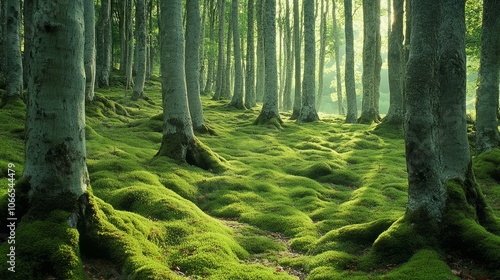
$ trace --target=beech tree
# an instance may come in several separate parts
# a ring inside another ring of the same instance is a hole
[[[109,81],[112,65],[112,31],[111,4],[111,0],[101,0],[101,7],[99,17],[96,28],[97,36],[96,41],[97,57],[96,66],[97,70],[96,75],[96,79],[98,87],[109,87]]]
[[[244,104],[246,108],[251,108],[256,106],[255,80],[255,47],[254,38],[255,34],[254,29],[254,0],[248,0],[247,13],[248,11],[247,30],[247,51],[246,60],[245,93],[245,104]]]
[[[20,31],[21,21],[21,3],[17,0],[6,0],[5,7],[5,13],[6,21],[5,25],[4,44],[5,68],[7,85],[5,97],[3,96],[4,101],[13,98],[21,98],[23,87],[23,67],[22,63],[20,39],[21,35]]]
[[[136,77],[134,85],[133,93],[131,99],[136,100],[140,98],[144,98],[144,86],[146,75],[147,49],[147,30],[146,25],[147,21],[145,0],[136,0],[136,55],[135,66],[136,64]]]
[[[294,0],[293,5],[293,13],[294,21],[293,34],[294,50],[295,72],[295,83],[294,87],[295,89],[293,107],[292,111],[291,120],[295,120],[299,117],[302,103],[302,97],[301,72],[301,46],[300,25],[299,0]]]
[[[84,60],[86,80],[85,95],[87,101],[92,101],[94,97],[95,78],[96,72],[96,61],[95,38],[95,24],[94,1],[92,0],[84,0],[84,8],[85,30],[85,37]]]
[[[264,0],[256,0],[256,15],[257,37],[257,61],[256,84],[256,98],[257,102],[262,102],[266,91],[265,86],[266,71],[265,64],[265,53],[264,42],[265,32],[264,28],[265,24],[264,21],[265,15],[265,11]]]
[[[344,0],[345,26],[346,56],[345,54],[345,84],[346,90],[347,108],[346,123],[356,123],[358,114],[356,93],[355,82],[354,59],[354,42],[353,29],[352,6],[352,0]]]
[[[218,17],[219,15],[218,24],[218,58],[217,69],[216,80],[215,93],[213,99],[217,100],[221,97],[224,86],[223,84],[225,80],[224,79],[224,37],[225,15],[225,6],[226,0],[217,0],[217,7],[219,12]]]
[[[234,80],[235,78],[234,85],[233,96],[230,105],[238,109],[244,109],[243,98],[243,76],[242,69],[241,46],[240,37],[238,23],[238,9],[239,7],[238,0],[232,0],[232,15],[231,22],[233,34],[234,52]]]
[[[479,72],[479,84],[477,89],[476,114],[476,150],[480,153],[496,148],[500,147],[500,138],[497,117],[499,106],[499,82],[500,60],[500,41],[499,37],[500,31],[500,1],[483,0],[483,20],[481,38],[480,65]]]

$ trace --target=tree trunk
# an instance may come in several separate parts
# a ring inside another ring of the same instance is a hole
[[[247,9],[248,13],[247,30],[247,45],[246,68],[245,91],[245,108],[252,108],[256,106],[255,81],[255,47],[254,38],[255,34],[254,29],[254,0],[248,0],[248,4]]]
[[[294,59],[292,50],[292,30],[290,24],[290,13],[289,0],[286,0],[285,5],[286,5],[285,12],[285,43],[286,63],[285,67],[286,71],[284,91],[283,95],[284,99],[283,104],[283,110],[287,111],[291,110],[293,105],[292,100],[292,93],[291,91],[292,87],[293,71]]]
[[[6,82],[7,80],[6,94],[3,98],[5,103],[8,99],[21,98],[23,87],[23,70],[20,40],[21,32],[20,34],[21,18],[21,3],[17,0],[6,0],[6,27],[4,37],[4,49],[6,72]]]
[[[215,93],[213,97],[214,100],[217,100],[221,98],[225,80],[224,73],[225,69],[224,64],[224,37],[225,15],[225,0],[218,0],[219,21],[218,30],[218,60],[217,67],[216,84]]]
[[[119,3],[117,9],[118,19],[118,23],[119,31],[118,29],[120,40],[120,64],[119,69],[120,73],[126,74],[127,47],[126,22],[127,1],[125,0],[120,2]]]
[[[293,26],[294,31],[293,35],[295,60],[295,86],[294,84],[295,89],[293,107],[292,114],[290,118],[292,121],[298,118],[300,114],[302,103],[302,94],[301,89],[302,91],[301,78],[301,46],[300,23],[299,0],[294,0],[293,10],[294,22],[294,28]]]
[[[361,123],[369,124],[373,122],[378,122],[380,118],[378,110],[378,104],[380,80],[381,59],[380,54],[380,0],[363,0],[363,7],[364,38],[363,45],[363,73],[362,77],[363,89],[362,112],[358,122]]]
[[[266,0],[264,6],[265,16],[264,20],[265,58],[265,87],[266,91],[264,95],[264,101],[262,109],[258,117],[253,124],[271,124],[281,128],[282,121],[279,114],[278,101],[277,69],[276,50],[276,0]]]
[[[144,85],[146,76],[147,46],[147,34],[146,25],[147,21],[145,0],[136,0],[136,52],[137,50],[135,65],[136,63],[136,77],[134,85],[133,94],[131,98],[133,100],[137,100],[140,98],[144,98]]]
[[[111,0],[101,0],[101,7],[100,14],[96,29],[97,35],[97,42],[96,47],[97,51],[96,64],[96,81],[98,87],[109,87],[109,81],[110,73],[112,65],[112,35],[111,4]]]
[[[206,83],[203,92],[206,94],[210,94],[213,90],[213,83],[215,63],[215,54],[212,50],[208,56],[208,65]],[[216,19],[214,4],[215,0],[209,0],[210,4],[209,9],[210,9],[209,18],[210,23],[209,28],[209,34],[210,46],[213,47],[215,38],[215,17]]]
[[[199,50],[198,48],[199,56],[199,89],[201,95],[203,88],[204,84],[205,70],[205,33],[206,19],[206,15],[208,8],[208,0],[204,0],[203,3],[203,8],[201,16],[200,28],[199,35],[199,44],[198,42]]]
[[[341,60],[340,49],[340,45],[339,32],[337,24],[336,7],[336,0],[334,0],[333,3],[332,15],[333,19],[333,24],[334,44],[335,60],[336,72],[337,94],[338,106],[338,110],[340,115],[345,115],[343,103],[342,78],[341,80],[341,69],[340,64]]]
[[[233,96],[230,105],[238,109],[244,109],[243,98],[243,81],[242,64],[240,38],[238,23],[238,0],[232,0],[232,21],[231,21],[233,33],[234,51],[234,63],[235,71],[234,76],[235,80],[234,85]]]
[[[231,23],[233,16],[233,14],[232,9],[229,9],[229,22],[227,31],[226,52],[226,57],[225,64],[226,62],[225,71],[223,84],[221,95],[218,99],[230,99],[232,95],[232,91],[231,87],[232,81],[232,66],[231,53],[232,49],[231,45],[233,34],[233,29]]]
[[[92,101],[94,97],[95,78],[96,72],[96,60],[95,37],[95,24],[94,1],[92,0],[84,0],[84,8],[85,30],[84,62],[85,68],[86,82],[85,95],[86,101]]]
[[[200,97],[199,76],[199,53],[200,31],[200,8],[198,0],[188,0],[186,3],[186,23],[185,60],[186,82],[188,98],[189,110],[194,130],[199,131],[204,131],[204,126],[202,106]]]
[[[476,114],[476,151],[480,153],[488,151],[492,149],[500,147],[500,140],[497,117],[499,106],[499,81],[500,59],[500,41],[498,37],[500,33],[500,1],[485,0],[483,5],[483,18],[479,75],[479,84],[477,89]]]
[[[31,59],[30,55],[32,47],[32,40],[34,33],[34,29],[33,20],[35,11],[34,8],[35,3],[32,1],[23,1],[23,25],[24,29],[23,56],[23,82],[24,88],[27,88]],[[0,60],[0,64],[2,63]],[[1,73],[0,78],[1,80]]]
[[[133,62],[134,54],[134,43],[133,36],[134,38],[133,25],[133,0],[123,0],[127,3],[126,8],[126,37],[127,43],[126,52],[127,56],[126,63],[126,89],[128,89],[134,85],[134,82],[132,76],[133,72],[133,68],[134,60]]]
[[[326,20],[327,19],[328,3],[326,0],[326,4],[327,6],[325,10],[324,4],[325,6],[325,1],[321,1],[321,10],[320,15],[321,13],[320,24],[320,51],[319,56],[318,79],[318,87],[316,103],[316,108],[319,112],[323,98],[324,76],[324,68],[326,52],[327,27]]]
[[[403,81],[404,77],[403,36],[404,1],[405,0],[393,0],[394,8],[394,20],[389,37],[388,69],[390,94],[390,107],[387,115],[384,119],[384,122],[388,123],[397,127],[401,127],[403,122],[403,87],[404,85]]]
[[[352,6],[352,0],[344,0],[345,18],[346,61],[345,62],[345,85],[346,89],[347,109],[346,123],[356,123],[358,114],[355,81],[354,58],[354,42],[353,29]]]
[[[264,38],[265,34],[264,27],[264,19],[265,15],[264,4],[265,0],[256,0],[256,11],[257,37],[257,65],[256,88],[256,96],[257,102],[262,102],[264,98],[264,94],[266,90],[265,87],[266,70],[265,65],[265,57]]]
[[[302,87],[302,105],[300,114],[297,120],[303,122],[310,122],[318,120],[320,119],[316,111],[315,96],[315,39],[314,16],[314,0],[305,0],[304,3],[304,75]]]

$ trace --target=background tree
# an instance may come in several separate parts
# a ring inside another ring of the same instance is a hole
[[[266,124],[270,123],[276,126],[280,126],[283,123],[279,114],[278,103],[277,65],[276,54],[276,0],[266,0],[264,8],[265,14],[264,28],[265,50],[265,90],[263,107],[258,117],[253,124]]]
[[[292,37],[292,28],[290,24],[290,5],[289,0],[286,0],[285,5],[285,15],[284,26],[285,32],[284,36],[286,64],[285,62],[285,83],[283,91],[283,110],[287,111],[291,110],[293,105],[292,100],[292,85],[293,77],[294,57],[292,45],[293,44]]]
[[[362,78],[363,88],[362,111],[358,122],[363,123],[367,123],[378,122],[380,119],[378,106],[380,93],[379,94],[380,79],[381,61],[380,50],[381,46],[380,25],[380,0],[363,0],[363,32],[364,36],[363,45],[363,69]]]
[[[109,82],[110,74],[112,66],[112,29],[111,6],[111,0],[101,0],[101,5],[98,22],[96,28],[97,39],[96,44],[97,57],[96,64],[96,79],[98,87],[109,87]]]
[[[256,106],[255,81],[255,47],[254,38],[255,34],[254,29],[254,0],[248,0],[247,5],[248,18],[247,21],[247,51],[246,60],[245,99],[245,104],[244,104],[246,108],[252,108]]]
[[[210,50],[212,50],[215,43],[215,25],[216,17],[215,0],[209,0],[209,6],[207,7],[209,10],[209,42]],[[208,60],[207,64],[208,64],[207,74],[205,86],[203,92],[207,94],[211,93],[213,90],[213,83],[215,63],[215,55],[213,50],[208,56]]]
[[[292,121],[298,118],[300,114],[302,103],[302,97],[301,72],[301,44],[300,25],[299,0],[294,0],[293,5],[293,12],[294,22],[293,33],[294,49],[295,71],[294,99],[293,106],[292,114],[290,118]]]
[[[328,5],[328,1],[321,1],[320,22],[320,50],[319,55],[318,78],[318,84],[316,104],[316,108],[319,112],[323,97],[324,75],[325,60],[326,54],[327,25]],[[325,7],[326,4],[326,9]]]
[[[345,58],[345,85],[346,89],[347,109],[346,123],[355,123],[357,120],[358,111],[357,107],[356,86],[355,88],[354,45],[353,26],[352,9],[352,0],[344,0],[345,26],[346,55]]]
[[[233,9],[229,8],[229,21],[227,25],[227,32],[226,51],[225,55],[226,55],[224,71],[223,79],[222,88],[221,94],[218,99],[230,99],[232,95],[232,89],[231,87],[233,75],[232,74],[232,49],[233,31],[233,27],[231,23],[233,16]]]
[[[482,27],[479,76],[479,82],[477,90],[476,113],[476,150],[480,153],[496,148],[500,147],[500,138],[498,128],[497,114],[499,107],[499,82],[500,60],[500,40],[498,34],[500,34],[500,1],[483,0],[483,22]]]
[[[96,60],[95,37],[95,21],[94,0],[84,0],[84,9],[85,31],[85,37],[84,60],[85,72],[86,78],[85,97],[87,101],[92,101],[94,97],[95,78],[96,72]]]
[[[21,5],[20,1],[14,0],[6,0],[5,7],[5,14],[6,20],[4,36],[4,49],[6,72],[6,82],[7,80],[6,95],[2,98],[6,101],[12,98],[21,98],[23,87],[23,69],[21,51],[21,35],[20,31],[21,21]]]
[[[146,76],[147,50],[147,30],[146,26],[147,22],[146,9],[146,5],[145,0],[136,0],[136,46],[137,44],[136,53],[136,58],[135,62],[136,68],[136,77],[132,96],[131,100],[136,100],[140,98],[144,98],[144,85]]]
[[[315,39],[314,16],[314,0],[305,0],[304,3],[304,71],[302,89],[302,104],[298,121],[309,122],[320,120],[316,110],[315,97]]]
[[[133,17],[134,9],[133,0],[124,0],[126,3],[125,15],[126,21],[125,19],[126,25],[126,34],[125,38],[127,40],[125,44],[126,48],[125,50],[126,58],[125,62],[126,62],[125,68],[126,82],[126,89],[128,89],[134,85],[133,76],[134,52],[134,32]]]
[[[384,120],[386,122],[397,126],[401,126],[403,122],[403,85],[404,73],[403,40],[403,31],[404,9],[404,0],[393,0],[394,10],[394,21],[390,32],[389,39],[388,66],[390,97],[390,105],[388,113]]]
[[[223,84],[225,80],[224,75],[224,37],[225,15],[225,0],[217,0],[218,13],[218,18],[219,16],[218,23],[218,60],[217,67],[216,82],[215,93],[213,99],[217,100],[221,97],[224,86]]]
[[[265,53],[264,42],[265,32],[264,28],[265,24],[265,11],[264,0],[256,0],[256,15],[257,37],[257,64],[256,87],[256,98],[258,103],[263,101],[265,90],[266,92],[265,85],[266,72],[265,63]]]
[[[340,62],[341,64],[340,45],[341,45],[338,26],[337,25],[337,14],[336,16],[337,7],[336,0],[333,0],[332,16],[333,20],[332,29],[333,29],[334,45],[335,63],[337,98],[339,114],[341,115],[345,115],[343,103],[343,95],[342,86],[341,71]]]
[[[233,96],[230,105],[238,109],[244,109],[243,98],[243,80],[241,50],[241,46],[238,21],[239,7],[238,0],[232,0],[232,13],[231,22],[233,34],[234,56],[234,85]]]

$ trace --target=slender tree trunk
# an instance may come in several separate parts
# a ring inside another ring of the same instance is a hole
[[[134,38],[133,25],[133,0],[123,0],[127,3],[126,10],[126,35],[127,45],[126,52],[127,56],[126,65],[126,89],[128,89],[134,85],[134,82],[132,76],[133,72],[133,68],[134,60],[133,62],[134,54],[134,43],[133,36]]]
[[[136,64],[136,78],[133,91],[132,100],[137,100],[140,98],[144,98],[144,85],[146,76],[147,46],[147,30],[146,25],[147,21],[145,0],[136,0],[136,43],[137,47]]]
[[[224,73],[225,69],[224,64],[224,37],[225,15],[225,0],[218,0],[219,21],[218,30],[218,61],[217,66],[216,85],[215,94],[213,97],[214,100],[217,100],[221,98],[225,80]]]
[[[24,35],[23,50],[24,48],[23,55],[23,82],[24,88],[27,88],[31,59],[30,55],[32,47],[32,40],[34,33],[33,27],[34,7],[35,3],[32,1],[24,1],[23,4]],[[2,61],[0,61],[0,64],[2,64]],[[1,73],[0,78],[1,80]]]
[[[347,109],[346,123],[356,123],[358,114],[355,81],[354,58],[354,42],[353,29],[352,6],[352,0],[344,0],[345,18],[345,30],[346,50],[345,73],[345,85],[346,89]]]
[[[333,24],[334,46],[335,58],[336,74],[337,94],[338,106],[338,110],[340,115],[345,115],[343,103],[343,98],[342,83],[341,72],[340,61],[341,63],[340,47],[339,30],[337,25],[336,6],[336,0],[334,0],[333,3],[332,15],[333,19]]]
[[[212,50],[208,56],[208,62],[207,77],[205,86],[203,91],[206,95],[207,94],[211,93],[213,90],[213,83],[215,63],[215,54]],[[210,44],[211,48],[214,44],[215,36],[215,18],[216,20],[215,11],[215,0],[209,0],[210,5],[209,8],[210,13],[209,14],[209,19],[210,23],[209,28],[209,36]]]
[[[292,100],[292,95],[291,88],[292,90],[293,69],[294,61],[292,49],[292,30],[290,24],[290,13],[289,0],[286,0],[285,5],[286,5],[285,12],[285,43],[286,63],[285,67],[286,71],[285,83],[283,97],[284,97],[283,106],[284,110],[287,111],[291,110],[293,105]]]
[[[297,120],[303,122],[310,122],[318,120],[320,119],[316,111],[315,96],[315,39],[314,16],[314,0],[305,0],[304,3],[304,77],[302,87],[302,105],[300,114]]]
[[[7,82],[6,93],[3,97],[4,101],[15,98],[21,98],[23,89],[23,69],[21,51],[21,35],[20,31],[21,21],[21,3],[17,0],[6,0],[6,27],[4,35],[4,49],[6,72],[7,73],[6,78]]]
[[[384,120],[384,122],[400,127],[403,122],[403,89],[404,69],[403,38],[403,30],[404,8],[404,0],[393,0],[394,8],[394,20],[389,37],[388,69],[390,94],[390,105],[388,113]]]
[[[363,89],[362,112],[358,122],[369,124],[373,122],[378,122],[380,119],[378,108],[381,63],[380,50],[380,0],[363,0],[363,7],[364,36],[363,47],[363,73],[362,77],[363,81]]]
[[[223,91],[222,89],[221,95],[219,99],[230,99],[232,95],[232,89],[231,87],[233,74],[232,76],[232,64],[231,55],[232,49],[231,45],[233,32],[233,28],[231,24],[230,24],[232,20],[233,16],[233,14],[232,9],[229,9],[229,22],[227,31],[226,52],[226,57],[225,64],[226,62],[225,70],[223,86]]]
[[[248,4],[247,9],[248,13],[247,32],[247,45],[246,68],[245,93],[245,108],[252,108],[256,106],[255,81],[255,50],[254,38],[255,34],[254,29],[254,0],[248,0]]]
[[[278,101],[278,91],[276,49],[276,0],[266,0],[264,5],[265,17],[264,23],[265,55],[265,66],[266,72],[265,87],[266,91],[264,97],[264,101],[262,109],[258,117],[253,124],[272,124],[278,127],[281,127],[282,121],[279,114]]]
[[[97,42],[96,47],[97,51],[96,72],[96,81],[98,87],[109,87],[109,81],[110,73],[112,65],[112,33],[111,4],[111,0],[101,0],[101,7],[99,19],[97,25]]]
[[[477,120],[476,125],[476,151],[480,153],[488,151],[492,149],[500,147],[500,140],[497,117],[499,106],[499,82],[500,60],[500,40],[497,38],[500,33],[500,1],[485,0],[483,5],[483,17],[480,64],[479,75],[479,83],[476,94],[477,95],[476,106],[476,116]]]
[[[200,28],[199,35],[199,82],[200,95],[202,92],[204,84],[205,70],[205,33],[206,19],[206,15],[208,8],[208,0],[204,0],[203,3],[203,8],[201,18]]]
[[[242,69],[241,46],[240,37],[238,25],[238,0],[232,0],[232,19],[231,23],[233,32],[234,52],[234,67],[235,71],[234,76],[235,80],[232,100],[230,104],[232,106],[239,109],[244,109],[243,98],[243,76]]]
[[[293,35],[295,60],[295,89],[293,107],[292,114],[290,118],[292,121],[298,118],[300,114],[302,103],[302,97],[301,72],[301,38],[300,21],[299,2],[298,0],[294,0],[293,10],[294,22],[294,31]]]
[[[86,101],[92,101],[94,97],[94,92],[96,69],[96,61],[95,38],[95,25],[94,0],[84,0],[84,8],[85,30],[84,62],[86,79],[85,95]]]
[[[119,69],[120,73],[126,74],[127,47],[126,28],[126,19],[127,1],[125,0],[120,2],[119,3],[117,8],[118,18],[119,34],[120,40],[120,65]]]
[[[326,25],[328,6],[328,1],[326,1],[326,8],[324,7],[325,1],[321,1],[321,5],[320,32],[320,51],[319,56],[318,79],[318,86],[316,104],[316,108],[319,112],[321,106],[323,97],[324,77],[324,69],[326,49],[327,25]]]
[[[265,59],[264,36],[264,19],[265,15],[264,4],[265,0],[256,0],[256,11],[257,37],[257,65],[256,88],[256,96],[257,102],[262,102],[264,98],[265,88],[265,77],[266,79],[265,70]]]
[[[200,97],[199,70],[199,53],[200,31],[200,8],[198,0],[187,0],[186,5],[186,30],[185,53],[185,60],[186,82],[189,108],[193,129],[197,131],[203,131],[204,129],[203,111]]]

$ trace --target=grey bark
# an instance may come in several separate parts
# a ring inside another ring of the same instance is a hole
[[[134,38],[133,25],[133,13],[134,9],[133,0],[123,0],[127,3],[125,11],[126,23],[126,38],[127,42],[126,51],[126,55],[127,55],[125,71],[126,79],[126,89],[131,88],[134,84],[133,78],[132,76],[133,72],[134,56],[134,43],[133,36]]]
[[[264,97],[265,89],[265,77],[266,79],[265,70],[265,62],[264,33],[264,19],[265,15],[264,4],[265,0],[256,0],[256,14],[257,36],[257,64],[256,87],[256,96],[257,102],[262,102]]]
[[[497,114],[499,107],[499,82],[500,60],[500,41],[499,37],[500,31],[500,1],[485,0],[483,5],[483,18],[479,75],[479,83],[476,94],[477,95],[476,104],[476,152],[481,153],[496,148],[500,147],[500,138],[498,128]]]
[[[233,96],[230,105],[236,108],[240,109],[244,109],[243,96],[243,76],[242,69],[241,46],[240,37],[238,23],[238,0],[232,0],[232,15],[231,22],[233,34],[234,52],[234,70],[235,68],[234,79],[235,79],[234,84]]]
[[[96,49],[97,53],[96,68],[96,81],[98,87],[109,87],[109,81],[112,64],[112,36],[111,13],[111,0],[101,0],[101,5],[100,14],[96,29],[97,37]]]
[[[127,48],[126,31],[126,19],[127,1],[125,0],[120,2],[119,3],[119,4],[117,8],[116,8],[118,16],[118,22],[120,42],[120,62],[119,71],[125,75],[126,73]]]
[[[145,0],[136,0],[136,52],[137,50],[135,65],[136,63],[136,75],[132,97],[131,100],[136,100],[140,98],[144,98],[144,86],[146,75],[147,48],[147,30],[146,26],[147,22]]]
[[[254,29],[254,0],[248,0],[247,13],[248,11],[247,34],[247,45],[246,68],[245,91],[245,108],[252,108],[256,106],[255,81],[255,47],[254,38],[255,34]]]
[[[232,43],[231,45],[233,34],[233,28],[231,24],[232,19],[233,15],[232,9],[229,9],[229,22],[227,31],[226,52],[225,66],[224,70],[225,70],[224,78],[222,86],[221,96],[219,96],[219,99],[230,99],[232,95],[232,91],[231,87],[232,81],[232,62],[231,58],[232,50]]]
[[[29,92],[26,125],[26,160],[23,176],[31,186],[28,193],[31,200],[53,198],[63,193],[67,199],[69,194],[77,198],[86,192],[89,179],[85,161],[86,157],[85,144],[85,111],[84,36],[84,9],[82,0],[68,1],[39,1],[34,22],[36,30],[33,37],[32,62],[28,84]]]
[[[346,89],[347,109],[346,123],[356,123],[358,114],[356,93],[355,82],[354,59],[354,42],[353,29],[352,6],[352,0],[344,0],[345,24],[346,55],[345,62],[345,85]]]
[[[315,39],[314,16],[314,0],[305,0],[304,3],[304,76],[302,86],[302,105],[299,116],[297,120],[303,122],[310,122],[320,120],[316,110],[315,97]]]
[[[389,37],[388,69],[390,96],[390,105],[388,113],[383,121],[396,126],[401,126],[403,122],[403,89],[404,85],[403,81],[404,77],[404,66],[403,41],[403,30],[404,8],[404,0],[393,0],[394,10],[394,20]]]
[[[336,74],[337,91],[338,109],[340,115],[345,115],[343,103],[343,93],[342,86],[341,69],[340,64],[341,60],[340,49],[340,45],[339,32],[337,24],[336,7],[336,0],[333,0],[333,7],[332,11],[333,23],[334,45],[335,58]]]
[[[263,124],[272,123],[277,125],[281,125],[282,121],[279,114],[278,101],[278,91],[276,49],[276,0],[266,0],[264,6],[265,16],[264,20],[265,58],[265,73],[266,77],[265,82],[265,90],[263,107],[258,117],[254,123],[257,124]]]
[[[34,1],[23,1],[23,18],[24,36],[23,49],[24,47],[23,56],[23,72],[24,88],[27,88],[29,73],[30,69],[31,57],[30,55],[32,47],[32,41],[34,30],[33,22],[34,12],[35,11],[34,6],[35,5]]]
[[[21,35],[20,31],[21,21],[21,3],[17,0],[6,0],[6,22],[4,38],[4,49],[6,72],[6,82],[7,80],[6,94],[3,98],[7,99],[14,98],[19,98],[22,96],[23,84],[23,70],[20,41]]]
[[[294,60],[292,44],[292,29],[290,25],[290,13],[289,0],[286,0],[285,5],[286,5],[285,12],[285,46],[286,62],[285,69],[286,73],[284,89],[283,98],[284,96],[283,105],[283,110],[287,111],[291,110],[293,105],[292,100],[292,93],[291,88],[292,90],[293,70]]]
[[[326,2],[327,6],[325,10],[324,4],[325,5],[325,1],[321,1],[320,22],[320,51],[319,55],[318,78],[318,86],[316,104],[316,108],[319,112],[323,98],[324,76],[324,68],[326,52],[327,27],[326,21],[328,12],[328,2]]]
[[[294,120],[298,118],[300,114],[302,103],[302,96],[301,73],[301,38],[300,23],[299,2],[298,0],[294,0],[293,10],[294,22],[293,32],[294,50],[295,72],[294,99],[292,113],[290,119]]]
[[[224,87],[224,69],[225,71],[224,62],[224,37],[225,15],[225,0],[217,0],[219,14],[218,25],[218,60],[217,67],[216,82],[215,93],[212,99],[218,100],[222,96],[222,92]]]
[[[207,76],[205,86],[203,92],[206,94],[210,94],[213,90],[214,77],[215,59],[215,55],[212,51],[208,57],[208,63]],[[209,22],[210,20],[209,27],[209,35],[210,45],[213,46],[215,38],[215,18],[216,20],[215,12],[215,8],[214,6],[215,0],[209,0],[210,3],[209,6],[210,11],[209,16]]]
[[[363,89],[362,112],[357,122],[369,124],[380,120],[378,105],[380,80],[381,59],[380,52],[381,43],[380,30],[380,0],[363,0],[363,24],[364,28],[363,53],[363,72],[362,77]]]
[[[199,36],[199,76],[199,85],[200,95],[202,92],[204,84],[205,70],[206,69],[205,64],[205,36],[206,16],[208,8],[208,0],[204,0],[203,3],[203,9],[201,13],[201,18]]]
[[[185,53],[185,60],[186,82],[188,98],[189,110],[194,130],[201,131],[204,127],[202,106],[200,97],[199,68],[199,53],[200,31],[200,8],[198,0],[187,0],[186,5],[186,30]]]
[[[94,93],[96,70],[96,60],[95,37],[95,23],[94,0],[84,0],[84,9],[85,31],[84,63],[85,67],[86,83],[85,91],[85,95],[86,101],[92,101],[94,97]]]

